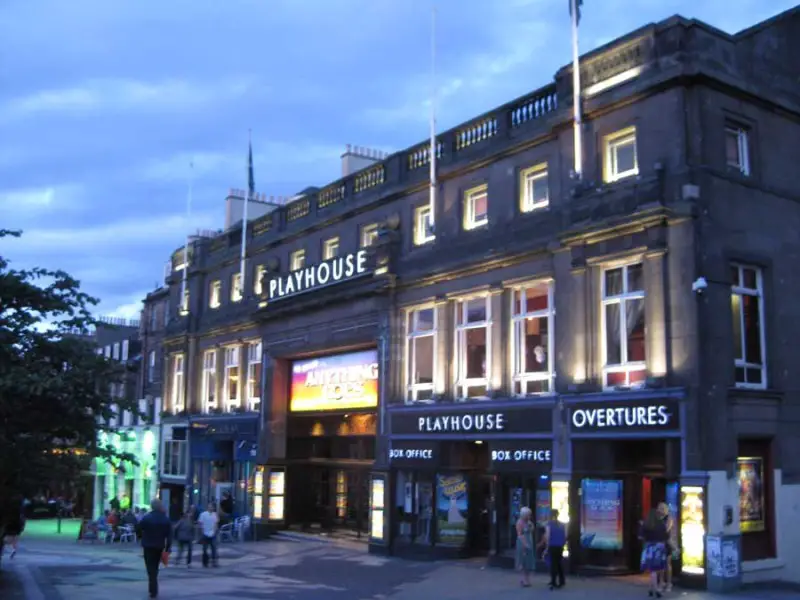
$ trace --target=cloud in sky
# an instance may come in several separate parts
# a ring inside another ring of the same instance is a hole
[[[290,195],[309,185],[324,185],[340,176],[339,156],[347,143],[396,151],[425,140],[432,82],[430,68],[431,0],[392,1],[358,0],[245,0],[199,3],[189,0],[110,3],[104,0],[5,0],[0,16],[0,53],[15,59],[3,63],[0,99],[0,227],[25,230],[21,240],[4,240],[0,251],[18,266],[62,267],[81,279],[86,290],[102,299],[101,313],[134,316],[140,299],[163,279],[163,264],[190,230],[222,227],[227,189],[244,187],[247,133],[252,128],[257,190],[271,196]],[[568,0],[437,0],[437,107],[441,131],[549,83],[556,70],[570,61]],[[580,47],[586,51],[643,25],[679,13],[734,32],[793,6],[795,0],[706,0],[584,0]],[[190,160],[195,163],[192,218],[185,211]]]

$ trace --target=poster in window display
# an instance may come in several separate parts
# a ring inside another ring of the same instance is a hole
[[[759,457],[739,457],[738,464],[739,506],[741,532],[756,532],[765,531],[764,481],[764,474],[763,459]]]
[[[440,544],[445,545],[461,546],[466,542],[468,510],[467,483],[465,476],[461,474],[454,475],[437,475],[437,516],[438,538]]]
[[[619,480],[602,480],[584,479],[582,483],[581,524],[581,545],[586,548],[602,550],[618,550],[622,548],[623,528],[622,505],[622,494],[623,482]]]

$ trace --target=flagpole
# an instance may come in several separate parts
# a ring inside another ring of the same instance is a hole
[[[579,59],[578,27],[580,16],[579,12],[581,0],[570,0],[570,5],[572,37],[573,96],[573,106],[574,116],[573,123],[574,145],[574,170],[576,178],[580,180],[582,177],[582,120],[581,97],[581,85]]]
[[[435,226],[436,204],[437,178],[437,153],[436,130],[436,101],[437,97],[436,76],[436,9],[434,5],[432,10],[431,33],[431,83],[432,87],[431,94],[430,121],[430,158],[429,162],[430,170],[430,193],[429,225],[432,230]]]
[[[192,200],[193,192],[193,161],[190,161],[189,167],[190,167],[187,198],[186,208],[187,222],[187,235],[184,250],[184,260],[181,291],[180,305],[184,310],[188,311],[188,304],[184,307],[188,282],[189,254],[189,248],[191,237],[188,226],[191,221]]]
[[[245,189],[244,194],[244,200],[242,222],[241,257],[240,260],[240,295],[244,298],[245,282],[245,270],[246,256],[247,234],[248,212],[248,203],[250,194],[253,192],[252,188],[252,143],[251,132],[249,129],[248,134],[248,145],[249,149],[247,169],[248,171],[248,184]]]

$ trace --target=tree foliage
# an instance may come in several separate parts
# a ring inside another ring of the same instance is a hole
[[[118,451],[111,445],[97,444],[100,431],[112,432],[107,424],[115,409],[136,412],[136,408],[123,398],[111,397],[111,384],[121,382],[125,367],[98,355],[90,335],[96,323],[89,311],[98,301],[80,290],[80,283],[63,271],[38,268],[27,270],[12,269],[0,252],[0,539],[8,517],[19,510],[21,499],[30,497],[53,480],[75,481],[95,456],[117,465],[121,460],[133,460],[132,456]],[[7,245],[20,236],[19,232],[0,230],[0,242]]]

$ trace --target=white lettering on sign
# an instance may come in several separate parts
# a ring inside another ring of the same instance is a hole
[[[551,462],[551,449],[526,450],[518,449],[520,450],[491,450],[491,460],[495,462]]]
[[[316,288],[343,281],[367,273],[367,251],[363,249],[356,252],[321,263],[302,268],[287,275],[271,279],[269,285],[269,301],[280,299],[284,297],[306,292]]]
[[[406,449],[390,449],[389,458],[392,459],[410,459],[433,460],[433,449],[426,449],[408,448]]]
[[[505,429],[506,421],[504,413],[490,413],[486,414],[475,414],[453,415],[430,417],[418,417],[418,431],[427,433],[442,432],[480,432],[501,431]]]
[[[608,407],[593,409],[577,409],[572,412],[572,423],[574,427],[579,428],[589,427],[594,428],[625,427],[646,427],[663,426],[668,424],[672,415],[666,405],[655,405],[646,407],[641,406],[635,407]]]

